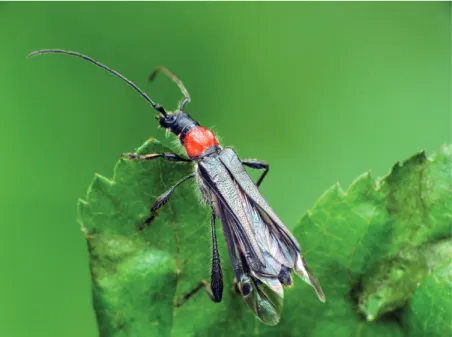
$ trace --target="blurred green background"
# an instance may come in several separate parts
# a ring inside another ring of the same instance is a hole
[[[424,148],[430,153],[451,140],[451,4],[431,3],[0,3],[0,80],[1,102],[0,141],[2,148],[0,254],[0,336],[97,336],[96,325],[91,303],[87,252],[84,238],[75,219],[77,197],[84,196],[95,172],[110,176],[120,153],[132,151],[151,136],[171,144],[153,118],[156,114],[140,96],[118,79],[82,60],[60,55],[48,55],[26,60],[27,53],[42,48],[62,48],[87,54],[124,74],[170,110],[176,107],[180,94],[176,86],[163,76],[148,85],[147,76],[155,66],[164,65],[181,77],[193,98],[186,111],[220,135],[224,145],[234,145],[242,158],[260,158],[272,164],[270,174],[263,185],[263,192],[279,215],[290,227],[326,188],[338,181],[346,188],[358,174],[371,169],[375,177],[385,174],[394,163]]]

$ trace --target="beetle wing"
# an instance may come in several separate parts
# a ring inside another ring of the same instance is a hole
[[[246,196],[244,199],[250,203],[250,208],[254,213],[258,213],[259,217],[252,216],[256,219],[260,219],[262,221],[253,221],[253,228],[255,228],[256,237],[261,247],[264,246],[263,252],[270,252],[273,258],[284,256],[288,262],[282,264],[287,267],[292,268],[302,279],[313,287],[319,299],[323,302],[325,301],[325,296],[315,276],[308,266],[301,254],[301,250],[297,241],[269,205],[246,171],[236,153],[230,148],[226,148],[220,152],[219,157],[221,161],[225,166],[235,181]],[[279,254],[275,252],[275,248],[279,248]]]
[[[300,247],[297,241],[268,204],[244,168],[238,157],[232,149],[224,149],[217,155],[203,158],[198,164],[200,177],[216,197],[216,206],[223,225],[223,230],[226,236],[225,226],[230,228],[232,245],[238,248],[238,252],[232,251],[228,244],[229,254],[237,254],[243,273],[251,277],[253,281],[257,279],[282,298],[283,294],[281,282],[289,286],[292,282],[290,273],[293,269],[300,277],[314,288],[320,300],[324,301],[324,295],[316,278],[309,269],[300,252]],[[220,210],[226,210],[223,214]]]
[[[290,238],[286,236],[284,232],[279,229],[265,213],[261,211],[242,189],[237,181],[232,177],[227,169],[217,156],[205,157],[198,163],[201,178],[213,193],[217,211],[217,215],[221,218],[226,239],[233,240],[233,244],[227,247],[237,246],[242,257],[246,260],[244,264],[245,274],[252,270],[257,275],[267,278],[277,279],[283,265],[289,268],[294,268],[298,253],[295,245]],[[278,286],[274,290],[279,292],[280,285],[278,280]]]
[[[249,220],[240,198],[240,193],[235,183],[227,170],[217,156],[204,157],[198,164],[199,173],[201,178],[215,195],[220,203],[229,211],[230,215],[234,220],[231,224],[232,230],[237,237],[243,244],[244,253],[249,259],[250,265],[257,269],[265,267],[266,263],[256,239],[252,224]]]
[[[268,278],[262,277],[256,277],[254,272],[248,264],[248,260],[243,253],[244,245],[243,241],[237,236],[233,229],[238,226],[236,219],[221,199],[215,197],[213,199],[222,224],[224,234],[226,241],[231,262],[236,278],[239,290],[245,302],[256,316],[266,324],[271,325],[275,325],[279,322],[283,305],[283,290],[281,285],[277,278],[273,277]]]
[[[223,149],[219,155],[221,161],[226,167],[234,179],[239,184],[241,188],[254,203],[257,207],[265,213],[277,227],[277,230],[285,237],[287,242],[299,251],[300,251],[300,247],[297,241],[269,205],[259,190],[246,171],[236,153],[230,148]]]

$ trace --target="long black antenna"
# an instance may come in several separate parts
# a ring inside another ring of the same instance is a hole
[[[164,67],[157,67],[151,74],[149,77],[149,81],[152,82],[155,78],[159,72],[162,72],[168,76],[172,81],[176,83],[179,88],[184,96],[184,98],[179,107],[179,111],[183,111],[184,106],[191,100],[188,92],[181,80],[175,75],[166,68]]]
[[[52,53],[59,53],[78,57],[88,61],[105,70],[118,77],[124,81],[130,86],[136,90],[142,97],[150,103],[153,108],[165,116],[167,115],[166,111],[162,106],[157,104],[153,102],[149,96],[145,93],[136,85],[131,81],[118,72],[89,57],[76,52],[69,51],[58,49],[43,49],[45,50],[40,50],[33,52],[28,55],[28,58],[38,55]]]

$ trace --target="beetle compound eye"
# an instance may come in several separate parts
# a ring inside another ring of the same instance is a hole
[[[176,120],[177,119],[175,115],[172,115],[171,114],[161,117],[160,118],[160,125],[165,128],[167,128],[174,124]]]
[[[173,124],[175,122],[176,118],[176,116],[174,115],[167,115],[165,118],[165,122],[169,124]]]

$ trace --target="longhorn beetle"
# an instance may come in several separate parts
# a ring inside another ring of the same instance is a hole
[[[299,244],[265,200],[258,188],[269,171],[269,165],[259,160],[240,160],[233,149],[221,147],[212,131],[201,126],[184,111],[185,105],[190,101],[190,97],[182,82],[166,68],[159,67],[151,75],[150,80],[154,79],[158,72],[163,72],[178,85],[184,97],[176,112],[167,112],[162,106],[157,104],[132,82],[119,73],[87,56],[74,52],[56,49],[34,51],[28,57],[50,53],[59,53],[78,57],[88,61],[120,78],[137,91],[159,114],[158,119],[161,127],[167,129],[178,137],[186,152],[188,158],[182,157],[175,153],[167,153],[142,155],[127,153],[120,156],[133,160],[153,160],[159,158],[172,162],[193,163],[195,172],[180,180],[166,192],[157,198],[151,209],[151,213],[142,226],[150,224],[156,215],[156,211],[168,201],[172,193],[179,185],[192,178],[196,178],[203,200],[212,209],[211,218],[212,254],[211,277],[210,285],[204,282],[182,298],[186,300],[201,288],[205,287],[210,298],[216,302],[221,302],[223,287],[222,273],[216,237],[215,221],[218,216],[221,220],[222,227],[235,277],[236,287],[247,304],[256,316],[265,324],[276,325],[279,321],[282,309],[283,286],[292,286],[292,271],[313,287],[319,299],[324,302],[325,296],[317,280],[302,256]],[[243,166],[264,170],[256,184],[251,179]]]

